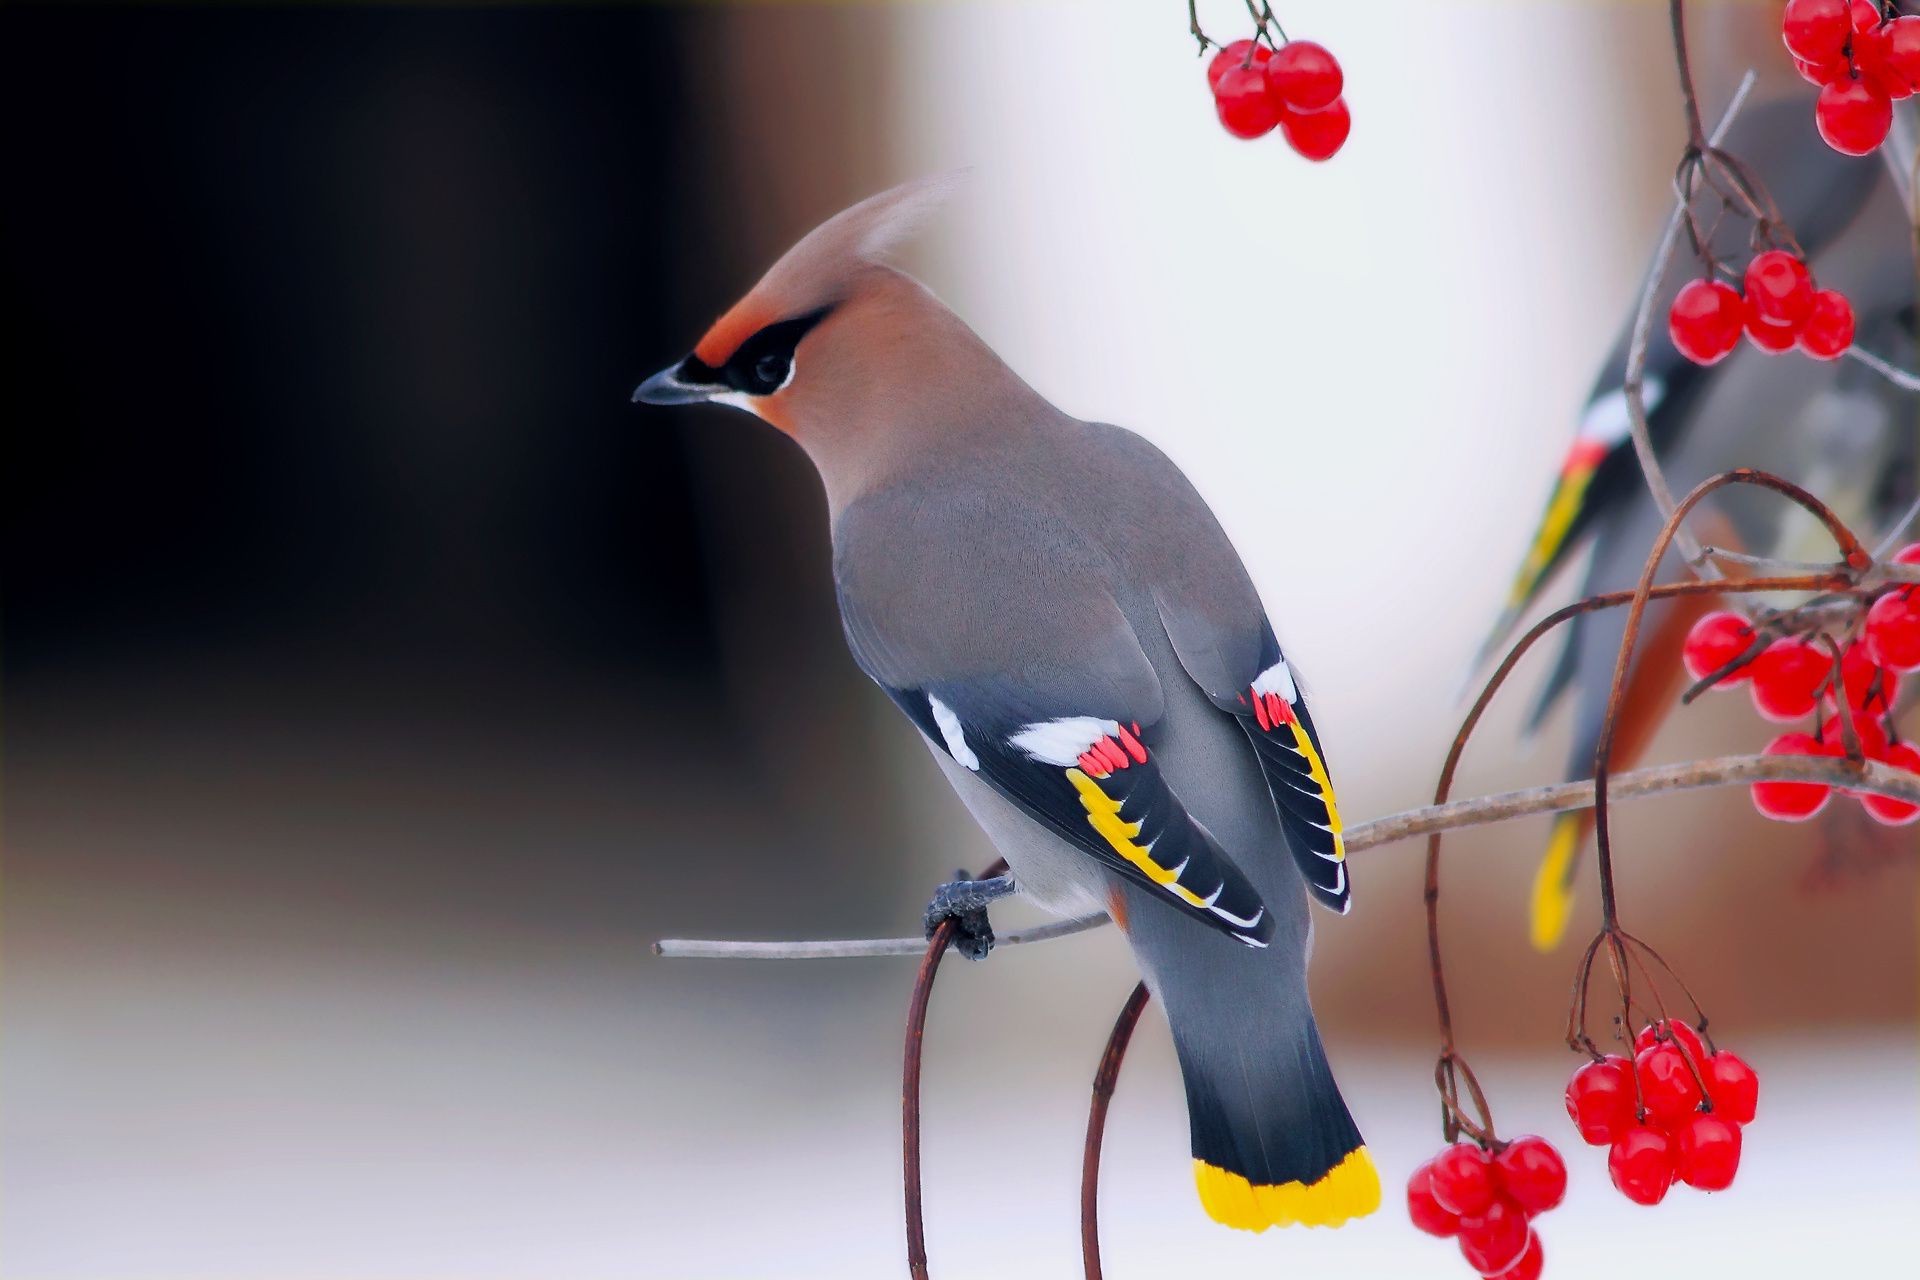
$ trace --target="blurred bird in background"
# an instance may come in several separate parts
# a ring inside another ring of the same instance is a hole
[[[1343,914],[1351,901],[1336,799],[1308,706],[1242,563],[1206,504],[1167,457],[1131,431],[1074,419],[1042,399],[926,288],[882,260],[950,184],[934,179],[885,192],[832,218],[791,249],[677,364],[642,383],[634,399],[660,405],[715,401],[746,409],[796,439],[818,467],[832,520],[835,580],[847,639],[858,663],[921,732],[950,782],[1010,865],[1010,875],[942,885],[928,911],[928,929],[954,918],[966,952],[979,959],[992,944],[987,904],[1016,889],[1063,915],[1107,911],[1124,933],[1171,1026],[1186,1088],[1196,1180],[1206,1211],[1229,1226],[1334,1225],[1378,1207],[1379,1179],[1330,1071],[1308,1002],[1309,898]]]
[[[1675,291],[1693,275],[1684,239],[1656,308],[1643,382],[1649,437],[1677,495],[1727,467],[1750,466],[1780,474],[1820,494],[1849,525],[1869,536],[1903,512],[1920,486],[1920,431],[1908,393],[1855,360],[1817,363],[1796,354],[1767,354],[1747,344],[1716,366],[1698,367],[1678,354],[1660,322]],[[1885,167],[1842,157],[1815,137],[1802,99],[1751,106],[1735,119],[1721,145],[1764,181],[1820,283],[1854,299],[1861,348],[1910,369],[1916,348],[1911,233],[1896,187]],[[1632,588],[1662,523],[1632,446],[1623,386],[1632,314],[1599,375],[1506,603],[1474,663],[1476,671],[1496,657],[1557,571],[1585,550],[1591,552],[1578,589],[1581,596]],[[1591,777],[1626,614],[1616,609],[1587,614],[1565,624],[1557,660],[1529,712],[1527,731],[1536,732],[1561,703],[1573,704],[1574,728],[1564,776]],[[1706,596],[1654,604],[1628,676],[1613,752],[1615,768],[1640,758],[1687,683],[1679,653],[1691,624],[1722,601]],[[1764,495],[1726,490],[1695,518],[1703,542],[1719,549],[1776,559],[1831,561],[1829,535],[1808,513]],[[1593,814],[1585,809],[1556,819],[1534,883],[1529,933],[1536,948],[1552,949],[1564,935]],[[1714,240],[1717,247],[1743,248],[1750,224],[1729,218]],[[1660,580],[1685,577],[1679,556],[1670,554]],[[1738,563],[1725,563],[1727,576],[1744,575]]]

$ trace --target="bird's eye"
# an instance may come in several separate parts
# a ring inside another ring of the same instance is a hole
[[[769,354],[761,357],[754,363],[753,370],[755,379],[769,391],[778,388],[785,380],[788,370],[788,362],[786,357],[778,354]]]

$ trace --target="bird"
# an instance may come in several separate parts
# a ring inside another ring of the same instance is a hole
[[[887,256],[952,190],[953,176],[911,181],[847,208],[800,239],[676,363],[643,381],[633,399],[660,406],[712,401],[745,410],[794,439],[815,465],[827,495],[834,583],[846,640],[857,664],[916,728],[961,801],[1008,864],[1007,875],[940,885],[928,909],[928,929],[953,918],[961,952],[979,959],[992,944],[986,907],[1014,891],[1061,916],[1106,912],[1121,931],[1170,1026],[1185,1089],[1195,1182],[1205,1213],[1233,1228],[1337,1225],[1378,1208],[1379,1176],[1332,1073],[1307,994],[1312,903],[1344,915],[1352,903],[1341,820],[1324,750],[1297,676],[1233,544],[1188,478],[1153,444],[1126,428],[1076,419],[1044,399],[953,311]]]
[[[1729,466],[1752,466],[1780,474],[1820,494],[1857,529],[1879,528],[1914,499],[1917,442],[1909,394],[1854,360],[1827,364],[1747,348],[1708,368],[1680,356],[1657,323],[1686,272],[1675,268],[1658,302],[1642,380],[1649,439],[1677,494]],[[1882,164],[1840,155],[1820,143],[1805,123],[1805,101],[1790,97],[1754,105],[1733,120],[1721,145],[1762,178],[1823,287],[1841,287],[1855,304],[1859,345],[1911,368],[1915,344],[1909,233],[1897,192]],[[1500,650],[1561,568],[1591,550],[1578,590],[1581,597],[1632,588],[1662,523],[1631,442],[1624,384],[1632,316],[1628,316],[1594,383],[1502,610],[1472,664],[1478,671]],[[1562,703],[1573,703],[1573,730],[1564,776],[1591,776],[1625,621],[1624,610],[1584,614],[1564,625],[1560,652],[1527,717],[1527,732],[1537,732]],[[1687,683],[1679,652],[1692,622],[1726,603],[1722,597],[1702,596],[1654,604],[1626,686],[1612,756],[1613,768],[1625,767],[1641,757]],[[1772,496],[1724,490],[1694,521],[1716,548],[1779,559],[1832,560],[1832,548],[1818,523]],[[1553,950],[1565,936],[1593,813],[1585,809],[1556,818],[1532,885],[1528,934],[1537,950]],[[1712,242],[1725,260],[1742,263],[1748,224],[1727,218]],[[1662,566],[1662,582],[1685,575],[1676,555]]]

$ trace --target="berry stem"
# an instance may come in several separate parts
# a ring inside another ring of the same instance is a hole
[[[1697,153],[1706,149],[1707,143],[1700,116],[1688,51],[1686,37],[1683,0],[1669,0],[1669,14],[1676,60],[1688,129],[1689,151]]]

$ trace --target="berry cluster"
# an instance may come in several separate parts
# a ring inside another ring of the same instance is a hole
[[[1676,1179],[1702,1191],[1719,1191],[1731,1186],[1740,1160],[1743,1127],[1752,1121],[1757,1105],[1758,1077],[1744,1061],[1728,1051],[1710,1052],[1696,1030],[1682,1022],[1665,1020],[1646,1026],[1636,1039],[1633,1059],[1611,1054],[1583,1065],[1570,1080],[1565,1097],[1567,1111],[1584,1141],[1593,1146],[1609,1146],[1608,1169],[1615,1187],[1634,1204],[1651,1205],[1661,1202]]]
[[[1851,302],[1837,290],[1817,288],[1805,263],[1792,252],[1774,247],[1753,256],[1744,273],[1745,295],[1724,281],[1709,277],[1688,282],[1677,294],[1669,312],[1669,332],[1677,351],[1700,366],[1715,364],[1734,350],[1743,332],[1755,347],[1773,354],[1795,349],[1820,361],[1836,359],[1852,345],[1855,323]]]
[[[1815,114],[1819,134],[1835,150],[1854,157],[1868,154],[1882,143],[1891,127],[1891,102],[1911,96],[1920,86],[1920,17],[1907,16],[1890,19],[1873,0],[1788,0],[1783,17],[1783,39],[1802,77],[1820,87]]]
[[[1566,1192],[1565,1162],[1551,1144],[1537,1136],[1524,1136],[1486,1151],[1472,1142],[1454,1143],[1414,1171],[1407,1185],[1408,1212],[1416,1228],[1438,1237],[1455,1238],[1467,1263],[1486,1280],[1538,1280],[1545,1260],[1541,1244],[1529,1220],[1559,1205]]]
[[[1783,724],[1818,715],[1816,732],[1784,732],[1766,747],[1765,754],[1845,757],[1843,714],[1850,713],[1864,758],[1920,774],[1920,747],[1896,740],[1891,719],[1902,676],[1920,671],[1920,587],[1906,586],[1884,593],[1866,611],[1859,638],[1843,646],[1837,672],[1830,650],[1801,634],[1784,635],[1770,640],[1745,618],[1731,612],[1712,612],[1694,625],[1683,646],[1683,662],[1691,676],[1720,690],[1747,684],[1755,709],[1765,718]],[[1824,809],[1834,788],[1819,783],[1764,782],[1751,785],[1752,801],[1763,815],[1780,821],[1805,821]],[[1851,792],[1874,819],[1892,827],[1920,821],[1920,805],[1873,794]],[[1919,542],[1903,549],[1892,558],[1896,564],[1920,565]]]
[[[1293,40],[1273,48],[1254,39],[1241,39],[1222,47],[1209,63],[1207,75],[1220,121],[1229,133],[1241,139],[1259,138],[1278,128],[1295,151],[1311,161],[1325,161],[1339,151],[1349,135],[1352,121],[1342,93],[1344,81],[1341,65],[1325,47],[1311,41]]]

